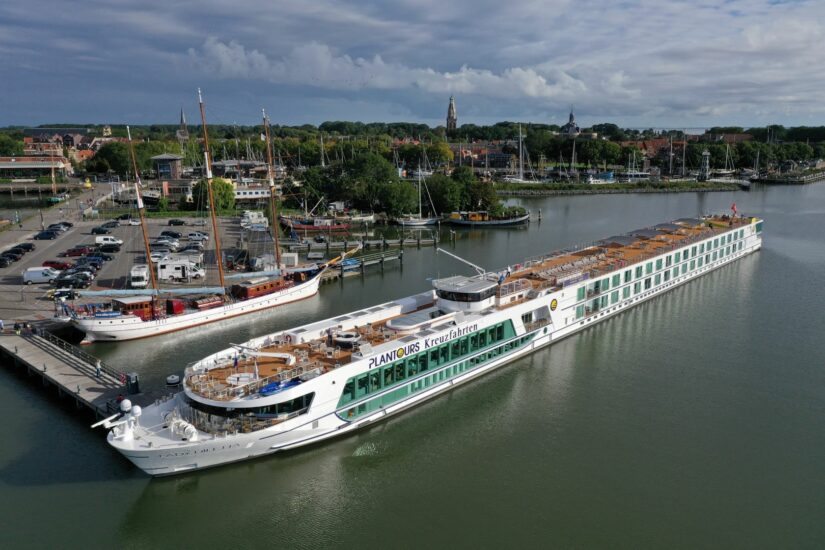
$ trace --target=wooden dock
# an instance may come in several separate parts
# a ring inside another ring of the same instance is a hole
[[[340,264],[325,271],[320,282],[326,283],[349,276],[364,275],[367,267],[374,266],[379,266],[383,272],[386,263],[397,261],[401,264],[403,263],[403,249],[391,250],[351,257],[350,261],[355,260],[358,264]]]
[[[26,370],[28,375],[40,377],[44,387],[55,386],[60,397],[67,396],[74,399],[77,407],[90,409],[97,418],[107,417],[118,412],[118,397],[128,397],[134,404],[147,405],[156,398],[148,393],[140,393],[137,375],[120,372],[87,353],[47,332],[41,331],[16,334],[7,330],[0,337],[0,362],[5,365]]]
[[[348,250],[359,246],[363,249],[374,249],[383,250],[393,248],[408,248],[412,247],[419,248],[429,246],[438,246],[438,238],[404,238],[402,239],[362,239],[339,241],[311,242],[301,242],[299,243],[287,241],[283,243],[290,252],[326,252],[328,255],[331,251]]]

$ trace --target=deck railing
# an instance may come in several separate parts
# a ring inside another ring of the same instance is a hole
[[[114,368],[97,358],[88,353],[45,330],[40,330],[39,335],[50,343],[57,346],[68,353],[95,367],[99,364],[102,372],[110,375],[125,383],[125,373]]]

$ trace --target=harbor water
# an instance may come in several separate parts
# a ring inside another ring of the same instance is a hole
[[[741,213],[765,218],[762,250],[393,418],[353,435],[301,450],[173,478],[150,479],[107,446],[103,430],[90,430],[91,419],[9,369],[0,370],[0,530],[5,548],[131,548],[184,547],[397,548],[444,547],[821,548],[825,543],[825,315],[825,184],[754,189],[750,192],[571,196],[516,201],[542,217],[525,228],[458,230],[453,244],[443,228],[444,247],[487,269],[501,268],[537,254],[677,218],[727,210],[734,201]],[[86,349],[119,369],[139,372],[142,385],[157,386],[193,360],[256,335],[331,316],[428,289],[432,278],[473,272],[469,267],[430,248],[405,250],[403,263],[323,286],[319,296],[238,321],[116,346],[99,344]]]

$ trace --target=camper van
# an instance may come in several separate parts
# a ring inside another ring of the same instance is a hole
[[[35,283],[51,283],[60,275],[60,271],[50,267],[34,267],[26,269],[23,273],[23,282],[28,285]]]
[[[183,281],[187,281],[193,279],[199,279],[205,276],[205,272],[200,265],[184,260],[164,260],[157,263],[157,279],[160,281],[168,281],[172,280]]]
[[[97,236],[95,239],[95,244],[100,245],[114,244],[115,245],[122,245],[124,240],[108,235],[104,235],[102,236]]]
[[[139,264],[132,267],[130,274],[129,284],[131,288],[147,288],[149,281],[149,269],[147,264]]]

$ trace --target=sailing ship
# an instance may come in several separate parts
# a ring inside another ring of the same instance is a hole
[[[520,123],[518,126],[519,133],[518,138],[518,148],[519,152],[518,167],[518,175],[508,175],[503,177],[502,181],[506,183],[537,183],[533,180],[527,180],[524,176],[524,163],[523,140],[521,125]]]
[[[493,216],[487,211],[462,211],[460,212],[452,212],[447,220],[451,225],[479,227],[498,226],[507,226],[520,225],[529,222],[530,216],[529,212],[523,214],[499,216]]]
[[[85,333],[83,344],[99,341],[115,342],[148,337],[194,327],[256,312],[313,296],[318,292],[320,277],[326,266],[315,266],[287,273],[281,271],[280,250],[277,227],[272,228],[277,270],[270,273],[256,273],[254,278],[248,278],[228,287],[224,272],[220,244],[220,237],[212,192],[211,158],[202,95],[198,89],[199,102],[204,136],[204,153],[207,188],[220,287],[176,290],[162,290],[158,288],[155,265],[151,256],[143,202],[138,198],[138,209],[141,221],[146,260],[153,290],[148,295],[142,290],[139,295],[114,298],[107,306],[90,309],[80,307],[70,310],[72,325]],[[269,128],[269,121],[264,112],[268,157],[268,178],[272,213],[276,216],[275,186],[271,168],[272,164]],[[131,135],[127,129],[132,161],[136,176],[135,181],[136,196],[140,198],[140,183]],[[161,294],[195,296],[189,299],[173,298],[160,298]],[[101,295],[83,291],[82,295]]]
[[[422,178],[422,173],[420,163],[416,172],[418,180],[418,202],[419,210],[417,216],[413,215],[402,217],[397,219],[397,223],[405,227],[415,227],[435,225],[439,223],[440,217],[436,216],[428,217],[424,217],[422,209],[422,187],[426,188],[426,184]],[[430,205],[435,212],[435,208],[430,197]],[[429,192],[427,189],[427,194],[429,198]]]
[[[353,432],[417,406],[511,362],[721,268],[761,248],[762,219],[719,215],[697,219],[685,218],[532,259],[492,273],[470,263],[478,274],[435,279],[431,290],[309,324],[261,336],[205,357],[184,370],[182,392],[142,409],[125,399],[119,413],[95,424],[109,429],[108,443],[146,473],[155,476],[172,475],[268,455],[316,443]]]

